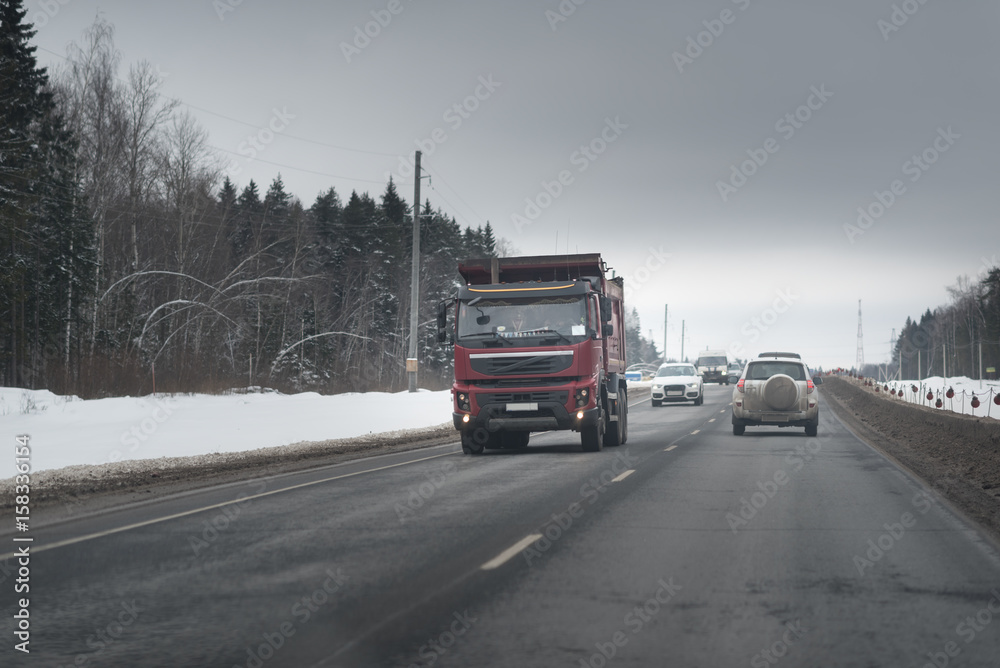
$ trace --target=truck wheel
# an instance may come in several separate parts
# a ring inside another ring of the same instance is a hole
[[[603,409],[595,424],[590,426],[582,427],[581,432],[582,450],[588,452],[597,452],[602,451],[605,427],[605,417]]]
[[[622,434],[622,438],[621,443],[624,444],[627,442],[628,434],[628,400],[627,389],[623,393],[623,398],[625,410],[621,417],[623,421]]]
[[[624,434],[625,420],[622,410],[628,411],[625,407],[625,400],[623,396],[623,392],[619,389],[616,400],[618,411],[618,420],[613,423],[608,423],[606,431],[604,435],[603,444],[608,447],[616,447],[620,445],[624,442]]]
[[[485,439],[481,438],[477,440],[475,437],[475,431],[462,431],[461,434],[462,449],[464,454],[478,455],[482,453],[488,440],[488,433]]]
[[[585,427],[581,430],[582,449],[586,452],[598,452],[602,450],[603,444],[603,430],[597,425]]]

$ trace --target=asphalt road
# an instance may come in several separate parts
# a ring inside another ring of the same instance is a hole
[[[805,438],[803,429],[749,428],[743,437],[732,436],[729,418],[730,387],[710,386],[704,406],[634,404],[626,446],[583,454],[574,432],[534,435],[527,451],[464,456],[455,444],[221,487],[35,530],[30,565],[31,655],[14,652],[14,575],[3,574],[5,640],[0,659],[4,666],[595,666],[997,666],[1000,661],[1000,552],[998,546],[915,480],[855,437],[821,404],[819,438]]]

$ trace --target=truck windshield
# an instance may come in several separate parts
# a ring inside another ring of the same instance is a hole
[[[534,298],[496,298],[464,300],[460,302],[458,314],[458,340],[481,340],[487,343],[497,338],[526,340],[517,345],[551,345],[551,339],[567,342],[576,342],[587,336],[587,318],[586,305],[582,296],[540,299]]]

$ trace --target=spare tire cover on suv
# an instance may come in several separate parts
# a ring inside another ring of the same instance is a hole
[[[782,374],[776,374],[768,379],[764,385],[762,393],[765,403],[771,408],[775,410],[789,410],[794,408],[798,400],[798,388],[796,382],[790,376]]]

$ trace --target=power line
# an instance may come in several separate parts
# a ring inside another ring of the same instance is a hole
[[[300,167],[255,157],[253,160],[265,164],[309,174],[354,182],[384,185],[383,181],[343,176]],[[350,147],[311,139],[282,132],[274,135],[333,149],[377,156],[399,158],[398,154]],[[244,126],[259,130],[261,126],[182,101],[176,100],[179,104]],[[461,196],[439,172],[435,173],[427,170],[434,178],[438,178],[452,191],[454,195],[475,218],[483,225],[486,221]],[[36,49],[47,53],[68,63],[80,66],[85,65],[64,55],[35,44]],[[210,148],[224,153],[247,157],[243,154],[211,144],[205,145]],[[458,208],[442,195],[440,190],[432,187],[437,194],[452,210],[457,212]],[[115,79],[122,84],[128,83],[116,74]],[[418,208],[422,203],[414,203]]]
[[[475,217],[479,220],[481,224],[485,224],[486,221],[463,199],[456,189],[449,184],[444,178],[440,176],[440,172],[435,167],[436,174],[429,169],[425,164],[424,166],[424,170],[429,172],[435,178],[439,178],[455,195]],[[440,194],[440,191],[432,186],[432,188],[444,199]],[[456,206],[449,204],[452,208],[457,210]]]
[[[380,156],[397,158],[399,154],[350,147],[311,139],[284,132],[280,136],[333,149]],[[180,105],[206,113],[242,125],[259,130],[261,126],[195,105],[177,99]],[[68,57],[43,47],[35,45],[37,49],[43,51],[74,65],[83,66],[83,64]],[[128,83],[116,74],[114,78],[123,84]]]
[[[276,133],[275,136],[279,136],[329,148],[345,151],[388,157],[399,158],[398,154],[361,149],[323,142],[302,137],[282,131],[281,133]],[[261,125],[251,123],[181,101],[178,102],[183,106],[216,116],[257,130],[261,129]]]
[[[385,182],[366,179],[362,179],[331,174],[314,170],[307,169],[267,160],[260,158],[254,158],[248,162],[253,161],[311,174],[333,178],[359,182],[366,183],[372,183],[385,186]],[[242,154],[210,144],[206,144],[209,148],[234,155],[238,155],[246,157]]]

